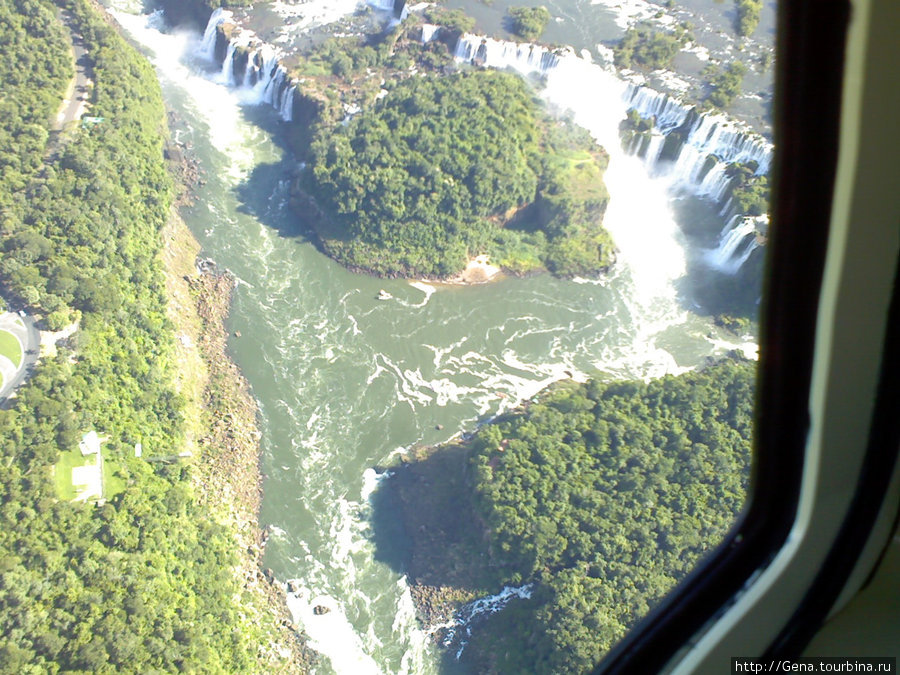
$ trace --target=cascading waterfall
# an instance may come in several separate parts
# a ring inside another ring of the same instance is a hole
[[[521,73],[528,74],[534,72],[545,74],[559,64],[560,54],[541,46],[527,43],[517,43],[486,38],[470,34],[463,34],[456,45],[455,56],[457,60],[477,63],[477,64],[500,69],[510,67]]]
[[[628,153],[640,157],[649,173],[667,180],[670,190],[684,192],[720,203],[727,198],[731,180],[726,171],[728,164],[756,162],[756,175],[768,173],[773,146],[760,137],[744,129],[724,115],[715,113],[697,113],[694,109],[671,96],[640,85],[626,84],[607,73],[602,77],[603,69],[581,58],[570,50],[551,50],[538,45],[507,42],[466,34],[460,38],[455,51],[457,60],[500,69],[511,68],[523,74],[537,73],[543,76],[568,81],[575,87],[602,87],[604,105],[616,100],[623,102],[615,111],[623,120],[627,110],[635,109],[641,117],[654,119],[654,129],[646,136],[636,136],[627,149]],[[759,243],[755,242],[740,250],[740,255],[731,261],[710,257],[710,264],[724,273],[735,273]],[[605,138],[600,141],[608,151],[620,145],[619,138]],[[737,243],[743,242],[743,234]]]
[[[647,87],[632,84],[627,87],[625,98],[628,107],[637,111],[644,118],[651,117],[655,118],[656,128],[665,133],[680,127],[685,121],[690,109],[676,99],[668,95],[657,92]]]
[[[433,24],[426,23],[422,25],[422,37],[421,39],[423,44],[426,44],[434,40],[437,36],[440,30],[440,26]]]
[[[288,122],[292,120],[296,82],[290,79],[286,69],[281,65],[279,53],[269,45],[259,41],[252,32],[235,26],[227,47],[221,70],[222,81],[229,86],[242,89],[245,102],[257,104],[267,103],[277,110],[281,119]],[[216,46],[220,28],[231,20],[232,14],[226,10],[218,9],[211,15],[198,50],[201,56],[216,62]],[[246,57],[246,64],[241,72],[235,71],[236,59]]]
[[[631,156],[620,147],[619,124],[628,110],[624,98],[627,85],[604,67],[577,56],[569,50],[552,50],[536,45],[510,43],[468,34],[461,36],[456,49],[456,58],[500,69],[510,68],[524,75],[539,73],[546,78],[542,95],[552,107],[573,112],[575,122],[589,131],[611,157],[605,180],[611,197],[603,223],[611,233],[623,260],[627,259],[634,288],[633,322],[641,341],[651,342],[660,326],[676,321],[674,281],[685,275],[686,263],[678,225],[670,207],[666,183],[648,177],[646,169],[638,158]],[[676,372],[677,366],[673,363],[671,372]]]
[[[656,128],[666,135],[676,130],[685,138],[676,158],[674,172],[687,184],[693,182],[684,178],[702,178],[704,164],[710,155],[724,163],[741,162],[757,162],[757,174],[764,174],[768,172],[771,159],[772,145],[759,136],[742,128],[724,115],[711,112],[699,114],[693,108],[666,94],[655,91],[645,86],[632,84],[628,86],[625,97],[629,109],[633,109],[645,118],[654,118]]]
[[[215,56],[215,50],[219,25],[223,24],[232,16],[231,12],[218,7],[212,14],[209,19],[198,51],[204,56],[210,60],[214,60]]]
[[[759,223],[757,218],[739,215],[735,215],[726,225],[720,237],[720,243],[717,249],[709,251],[707,255],[707,260],[713,268],[729,274],[735,274],[759,245],[757,231]]]
[[[224,81],[232,87],[234,84],[234,57],[236,50],[237,44],[233,41],[229,43],[225,59],[222,66],[222,76]]]

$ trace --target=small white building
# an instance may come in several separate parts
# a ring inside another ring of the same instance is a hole
[[[83,456],[96,455],[100,454],[100,445],[101,441],[95,430],[92,430],[84,435],[79,444],[80,451]]]

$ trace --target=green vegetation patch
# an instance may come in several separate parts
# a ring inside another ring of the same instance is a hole
[[[409,78],[397,84],[385,98],[341,127],[323,128],[312,147],[312,168],[300,182],[301,193],[311,194],[324,212],[315,224],[326,250],[345,265],[383,275],[446,277],[462,270],[469,258],[486,252],[506,268],[520,273],[545,267],[559,274],[597,273],[610,264],[613,247],[600,223],[608,198],[602,179],[607,157],[586,132],[572,133],[573,126],[554,122],[543,114],[522,79],[494,71],[466,71],[443,76]]]
[[[711,104],[719,108],[727,108],[742,91],[743,78],[746,72],[746,66],[739,60],[728,64],[724,70],[715,65],[711,64],[704,69],[703,74],[708,78],[710,92],[706,100]]]
[[[509,18],[511,31],[517,35],[529,41],[535,41],[540,37],[551,17],[550,13],[544,6],[539,7],[510,7],[507,12]]]
[[[448,586],[484,593],[497,593],[504,585],[532,584],[532,599],[515,601],[474,628],[461,660],[475,673],[587,673],[599,659],[724,537],[744,505],[748,487],[756,363],[735,357],[698,371],[651,381],[562,383],[541,393],[537,399],[481,428],[466,446],[449,446],[399,472],[397,482],[405,508],[416,512],[402,517],[413,541],[406,561],[415,579],[434,587]],[[441,486],[404,478],[409,471]],[[393,478],[381,487],[389,498]]]
[[[737,14],[735,28],[738,35],[746,37],[752,34],[756,29],[758,25],[763,4],[762,0],[736,0],[736,4]]]
[[[0,99],[0,214],[8,207],[40,167],[49,132],[50,121],[61,101],[66,84],[73,75],[68,34],[56,16],[56,10],[52,3],[33,0],[13,0],[0,3],[0,81],[2,88]],[[6,225],[0,219],[0,233]],[[10,218],[9,214],[3,214],[2,219]]]
[[[690,26],[686,24],[679,24],[672,32],[668,32],[644,25],[636,26],[628,29],[620,43],[614,47],[614,59],[617,66],[623,68],[640,68],[652,70],[661,69],[670,67],[675,56],[691,39]]]
[[[732,178],[729,188],[729,195],[732,200],[732,207],[736,212],[752,216],[759,216],[768,213],[770,198],[768,176],[755,174],[757,167],[754,161],[748,164],[735,163],[728,166],[725,173]]]
[[[79,450],[76,448],[60,452],[59,459],[52,469],[56,490],[61,500],[71,501],[77,497],[77,490],[73,483],[73,468],[95,465],[97,461],[95,455],[83,456]],[[102,479],[103,492],[102,498],[109,500],[125,490],[127,480],[123,477],[127,472],[122,463],[103,448]]]
[[[0,330],[0,356],[4,356],[12,362],[16,369],[20,367],[23,356],[22,348],[18,338],[8,331]]]
[[[85,459],[77,449],[60,452],[58,456],[58,460],[52,467],[52,471],[57,494],[61,500],[70,501],[74,500],[76,496],[76,492],[72,482],[72,472],[73,468],[85,465]]]
[[[424,13],[424,18],[428,22],[442,27],[451,33],[454,37],[458,37],[459,34],[472,32],[476,24],[475,19],[466,14],[464,11],[457,9],[451,9],[437,6],[427,8]]]
[[[160,258],[160,231],[170,212],[172,188],[163,158],[164,106],[153,68],[100,17],[86,0],[64,1],[84,41],[94,78],[92,112],[105,123],[75,130],[56,156],[44,157],[44,143],[18,141],[16,165],[0,160],[0,170],[15,179],[0,181],[0,268],[5,294],[40,311],[53,326],[81,315],[80,330],[19,389],[12,408],[0,410],[0,577],[0,670],[13,673],[103,672],[254,672],[257,652],[264,643],[259,626],[249,625],[237,601],[233,532],[192,495],[190,467],[180,462],[151,464],[133,456],[137,440],[161,456],[178,455],[184,444],[183,404],[174,387],[173,335],[167,316]],[[47,125],[66,79],[54,69],[70,57],[50,0],[15,0],[15,12],[0,6],[0,47],[13,75],[0,80],[20,84],[4,91],[3,110],[32,110],[27,119]],[[72,503],[72,469],[85,463],[77,448],[85,429],[103,429],[106,504]],[[3,113],[0,124],[28,124],[22,116],[11,118]],[[43,36],[39,47],[22,37]]]

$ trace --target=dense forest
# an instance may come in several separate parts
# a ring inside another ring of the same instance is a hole
[[[741,510],[748,486],[755,363],[734,357],[692,373],[645,382],[570,382],[551,387],[530,403],[483,426],[466,445],[442,449],[405,469],[420,476],[404,484],[425,486],[400,495],[407,505],[404,523],[414,542],[409,572],[421,582],[495,593],[504,585],[532,584],[532,599],[516,600],[475,628],[461,659],[479,673],[586,673],[612,645],[721,540]],[[383,489],[405,481],[403,469]],[[455,453],[464,457],[456,471],[449,459]],[[439,554],[419,553],[419,547]]]
[[[444,277],[461,271],[469,257],[488,252],[498,264],[519,273],[545,267],[561,275],[597,273],[610,265],[613,245],[600,223],[608,198],[601,178],[608,158],[588,135],[569,124],[554,122],[544,115],[519,77],[492,71],[470,71],[441,76],[410,78],[399,83],[380,101],[342,126],[322,129],[312,147],[312,167],[300,185],[326,212],[315,225],[328,252],[348,266],[386,275],[422,275]]]
[[[193,496],[188,464],[170,460],[180,452],[183,439],[182,402],[173,387],[173,350],[159,259],[160,229],[168,217],[173,191],[163,158],[163,105],[153,69],[82,0],[66,1],[88,52],[93,81],[89,114],[103,120],[94,126],[67,130],[41,169],[50,120],[70,74],[68,41],[54,5],[47,0],[16,0],[0,8],[4,68],[16,67],[3,100],[2,124],[17,157],[4,159],[6,173],[19,179],[2,181],[2,291],[15,303],[42,315],[48,328],[78,320],[78,330],[56,355],[42,358],[34,375],[18,390],[14,404],[0,412],[0,494],[0,670],[5,673],[106,672],[251,672],[261,638],[258,627],[247,624],[236,601],[232,534]],[[54,466],[63,451],[72,451],[86,431],[93,429],[106,439],[102,449],[119,485],[102,505],[63,501],[54,482]],[[135,458],[134,444],[143,443],[144,458]]]
[[[73,73],[67,32],[61,23],[54,18],[53,4],[36,2],[5,2],[0,5],[0,28],[3,38],[0,42],[0,81],[2,88],[0,99],[0,212],[4,216],[0,226],[6,231],[11,227],[9,210],[15,194],[20,194],[36,171],[40,169],[48,136],[50,119],[56,112],[66,85]]]

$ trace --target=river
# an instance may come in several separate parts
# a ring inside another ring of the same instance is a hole
[[[168,105],[181,117],[177,138],[191,146],[208,178],[183,216],[207,254],[239,278],[229,325],[232,355],[249,381],[259,406],[265,479],[261,523],[271,531],[265,562],[282,582],[296,579],[302,590],[290,596],[290,609],[323,657],[320,673],[437,673],[439,659],[416,621],[405,579],[374,558],[368,498],[379,481],[374,469],[412,445],[437,443],[537,393],[549,383],[567,377],[649,377],[680,372],[736,346],[707,319],[690,311],[691,301],[675,291],[691,261],[703,252],[680,229],[664,181],[649,179],[641,164],[613,151],[608,180],[612,200],[606,220],[622,250],[614,274],[600,281],[563,281],[545,275],[468,287],[379,279],[351,273],[317,251],[287,205],[290,177],[299,168],[280,144],[276,111],[242,101],[242,93],[223,86],[218,70],[198,54],[199,35],[162,33],[158,21],[117,6],[115,15],[156,66]],[[314,614],[316,604],[330,608],[328,614]],[[383,288],[392,299],[377,299]]]

